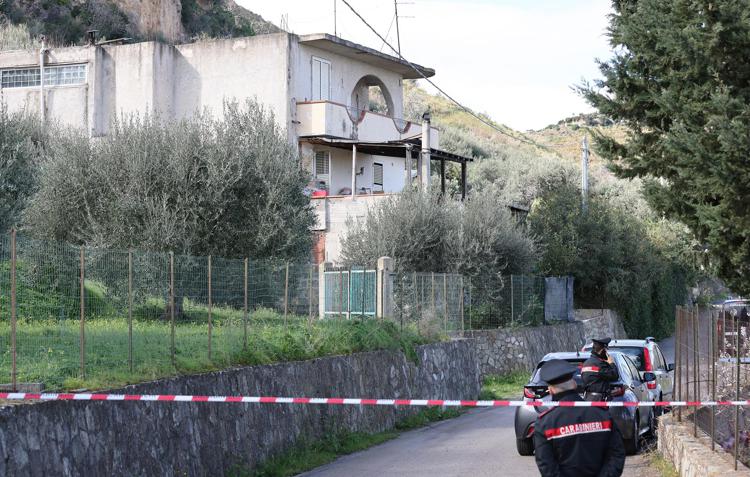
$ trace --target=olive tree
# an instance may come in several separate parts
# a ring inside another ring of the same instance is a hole
[[[26,213],[26,225],[37,236],[76,243],[112,248],[136,247],[184,254],[293,259],[307,255],[311,242],[309,229],[314,219],[309,200],[303,193],[307,175],[299,166],[296,150],[277,125],[273,116],[256,102],[248,101],[243,104],[227,103],[220,119],[204,114],[178,122],[165,121],[155,116],[121,118],[107,136],[91,140],[82,132],[72,132],[56,139],[50,146],[40,180],[40,188]]]

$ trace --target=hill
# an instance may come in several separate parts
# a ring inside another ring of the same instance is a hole
[[[65,46],[85,43],[87,30],[96,30],[98,40],[108,40],[120,38],[131,38],[135,40],[159,39],[174,43],[184,42],[203,37],[220,38],[246,36],[276,32],[281,30],[258,15],[239,6],[232,0],[71,0],[65,1],[27,0],[20,2],[0,0],[0,47],[4,49],[26,48],[42,35],[47,37],[49,44],[56,46]],[[25,35],[19,35],[18,27],[26,31]],[[7,32],[11,26],[16,26],[15,30]]]

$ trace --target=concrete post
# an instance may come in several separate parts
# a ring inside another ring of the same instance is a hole
[[[404,189],[412,185],[412,146],[409,144],[405,144],[405,176]]]
[[[422,135],[422,149],[420,169],[421,186],[426,189],[429,189],[430,184],[431,168],[430,169],[431,155],[430,135],[431,127],[431,116],[429,111],[423,114]]]
[[[356,167],[357,145],[353,143],[352,148],[352,155],[351,186],[351,196],[352,200],[355,200],[356,194]]]
[[[319,278],[318,285],[318,291],[319,297],[318,302],[319,314],[319,318],[321,319],[325,318],[326,292],[326,286],[325,273],[326,269],[332,265],[330,262],[323,262],[319,264],[318,269]]]
[[[386,257],[380,257],[377,263],[377,279],[376,296],[377,316],[386,319],[393,319],[393,292],[394,292],[392,271],[393,273],[393,259]]]

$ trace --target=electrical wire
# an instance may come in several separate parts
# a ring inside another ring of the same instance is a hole
[[[392,29],[393,24],[396,19],[396,16],[395,13],[388,28],[387,32],[385,36],[386,40],[388,38]],[[385,43],[383,43],[380,48],[381,53],[384,47],[385,47]]]
[[[413,69],[425,80],[448,99],[464,111],[483,123],[501,134],[514,140],[547,150],[551,150],[546,146],[538,143],[525,137],[518,137],[508,133],[482,117],[469,108],[465,106],[446,92],[426,76],[422,71],[409,61],[399,52],[373,27],[359,13],[347,0],[342,0],[345,5],[386,45],[403,61],[409,65]]]

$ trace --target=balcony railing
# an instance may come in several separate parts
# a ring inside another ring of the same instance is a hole
[[[318,101],[316,102],[301,102],[297,104],[298,136],[303,137],[311,137],[320,136],[349,139],[354,139],[367,142],[379,142],[392,141],[422,136],[422,125],[414,122],[348,106],[330,101]],[[430,132],[431,146],[434,148],[438,147],[438,130],[432,127]]]

